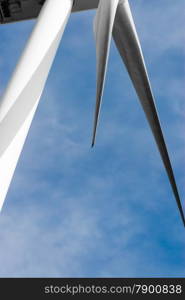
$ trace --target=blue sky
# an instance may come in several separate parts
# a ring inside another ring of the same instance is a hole
[[[146,277],[185,277],[185,247],[184,230],[170,186],[154,141],[139,102],[114,44],[112,43],[111,53],[100,124],[95,149],[90,149],[95,99],[95,85],[96,73],[95,50],[92,25],[95,12],[72,14],[52,69],[35,118],[0,217],[0,277]],[[130,2],[141,41],[159,113],[181,197],[184,207],[185,191],[184,186],[185,178],[184,157],[185,153],[184,122],[185,113],[184,92],[184,0],[131,0]],[[34,25],[34,20],[0,27],[0,93],[2,94],[28,37]]]

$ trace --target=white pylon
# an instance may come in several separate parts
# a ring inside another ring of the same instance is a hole
[[[5,198],[12,178],[21,152],[39,101],[52,64],[72,8],[73,0],[47,0],[42,9],[34,29],[14,72],[2,99],[0,107],[0,211],[1,209]]]

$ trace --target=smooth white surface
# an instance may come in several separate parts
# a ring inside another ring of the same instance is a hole
[[[117,7],[120,0],[100,0],[95,19],[94,24],[94,28],[96,44],[97,64],[97,83],[96,104],[94,121],[93,138],[92,145],[94,145],[96,136],[97,125],[99,117],[100,110],[102,99],[105,81],[106,74],[109,55],[113,28]]]
[[[132,15],[129,4],[128,0],[123,0],[119,2],[113,32],[113,36],[116,43],[118,49],[127,69],[136,91],[138,95],[139,99],[148,121],[157,145],[165,168],[177,203],[179,210],[184,225],[185,227],[185,219],[183,210],[174,174],[162,130],[156,106],[155,101],[147,71],[142,51],[141,46]]]
[[[41,12],[36,25],[13,75],[3,97],[0,107],[0,193],[0,209],[1,209],[20,155],[33,118],[49,72],[62,36],[72,8],[73,0],[47,0],[44,5]]]

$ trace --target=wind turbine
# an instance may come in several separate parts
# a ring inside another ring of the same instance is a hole
[[[4,94],[0,103],[0,209],[1,209],[14,173],[17,163],[35,113],[51,67],[67,23],[70,15],[72,12],[90,9],[97,9],[96,16],[94,22],[94,32],[96,44],[97,60],[97,84],[96,103],[92,144],[94,147],[105,81],[111,41],[112,35],[132,81],[150,126],[157,145],[165,168],[173,191],[183,224],[185,225],[185,219],[176,183],[156,108],[154,99],[143,56],[141,47],[133,19],[128,0],[18,0],[0,0],[0,19],[1,23],[6,23],[38,17],[36,24]]]

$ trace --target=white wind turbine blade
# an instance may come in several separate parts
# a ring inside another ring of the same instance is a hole
[[[97,65],[97,85],[96,100],[96,104],[94,122],[94,124],[92,146],[94,146],[95,141],[98,122],[103,93],[105,81],[107,67],[111,41],[114,22],[117,8],[119,0],[100,0],[95,19],[94,26],[95,35],[96,43]]]
[[[150,84],[145,64],[140,44],[134,23],[131,12],[129,4],[127,0],[121,0],[118,6],[113,32],[113,36],[118,49],[123,60],[126,66],[143,108],[154,136],[156,142],[162,159],[174,194],[184,226],[185,226],[185,220],[183,211],[173,171],[166,146],[157,112],[155,105],[155,103]]]
[[[36,25],[13,75],[2,99],[0,107],[0,211],[1,209],[5,198],[15,169],[21,152],[27,135],[33,118],[53,61],[67,22],[73,5],[73,0],[47,0],[44,5],[40,14]]]

